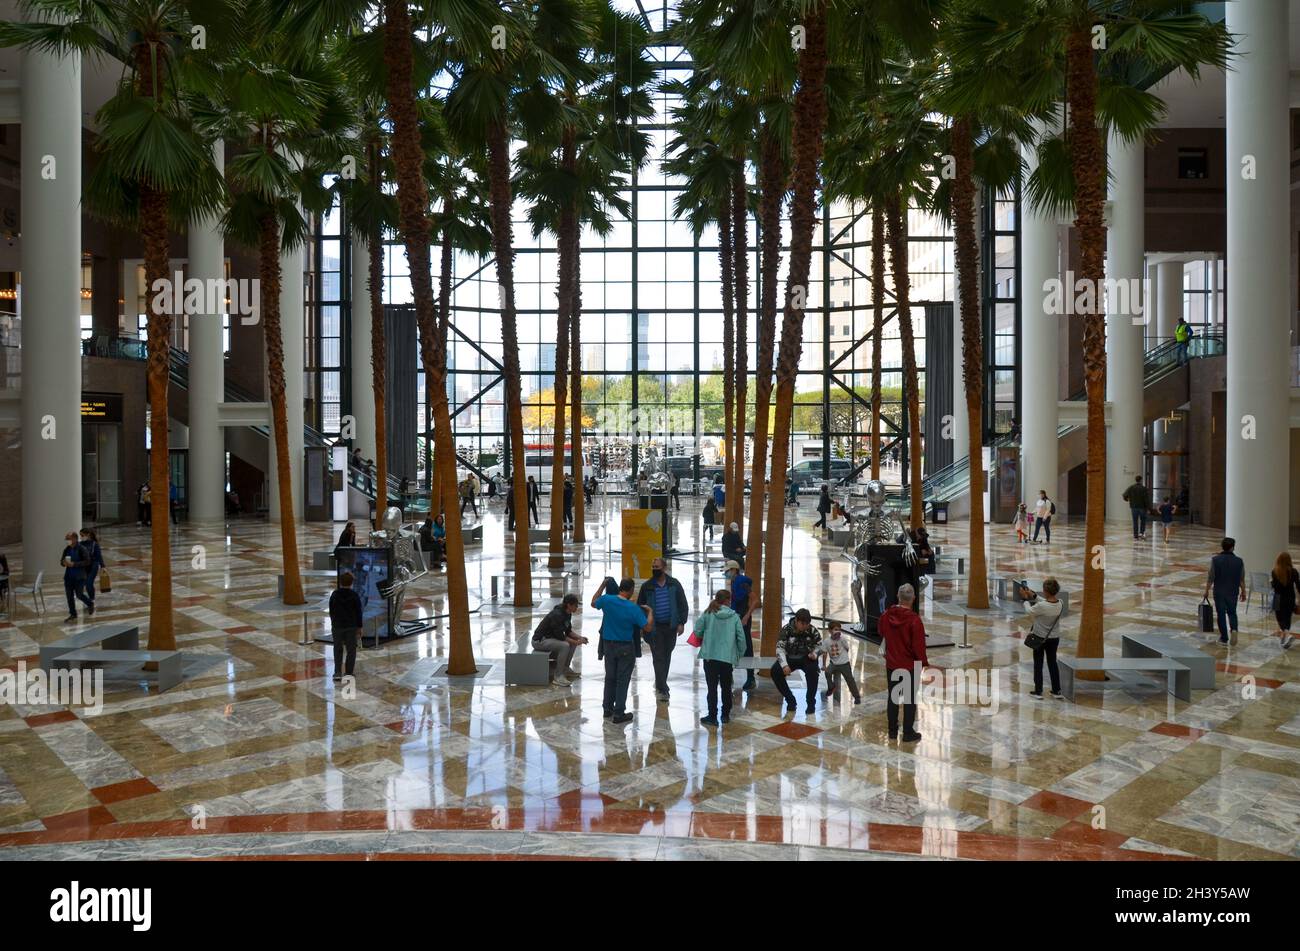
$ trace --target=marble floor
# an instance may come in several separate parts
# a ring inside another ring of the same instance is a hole
[[[487,513],[484,544],[469,553],[474,645],[482,676],[448,679],[440,670],[447,644],[443,628],[360,653],[354,691],[333,683],[329,645],[298,642],[327,630],[320,591],[305,610],[275,603],[279,527],[251,519],[204,527],[181,524],[173,534],[176,627],[186,680],[165,694],[121,668],[110,669],[103,711],[0,704],[0,858],[282,858],[289,857],[682,859],[1280,859],[1300,857],[1300,648],[1283,652],[1258,601],[1242,615],[1240,644],[1227,648],[1195,632],[1196,607],[1217,533],[1185,526],[1168,546],[1156,537],[1135,544],[1118,523],[1108,539],[1107,651],[1117,653],[1122,632],[1155,630],[1186,639],[1216,660],[1215,686],[1182,703],[1152,681],[1082,685],[1075,703],[1031,699],[1032,665],[1017,606],[966,613],[964,581],[941,574],[923,608],[927,629],[971,644],[932,652],[933,664],[998,678],[997,707],[925,698],[919,714],[920,744],[901,745],[885,735],[883,666],[875,647],[856,642],[853,663],[864,701],[819,697],[816,712],[782,717],[778,694],[764,678],[720,731],[703,729],[704,679],[684,641],[673,654],[670,702],[656,702],[648,655],[637,666],[630,703],[635,722],[619,728],[601,718],[603,672],[590,647],[575,661],[584,676],[569,687],[505,687],[501,660],[526,643],[536,620],[559,596],[541,597],[532,612],[490,601],[488,580],[509,558],[499,505]],[[783,574],[787,600],[822,616],[850,618],[850,564],[809,529],[816,514],[806,505],[789,513]],[[1068,592],[1081,590],[1082,525],[1058,524],[1051,545],[1020,546],[1005,525],[990,531],[993,573],[1040,579],[1054,573]],[[101,596],[94,621],[135,620],[148,618],[148,536],[133,524],[101,532],[114,590]],[[0,624],[0,667],[35,666],[40,645],[64,636],[61,593],[47,583],[48,613],[37,617],[27,594]],[[581,586],[584,604],[605,574],[618,574],[617,500],[605,499],[590,513],[591,559]],[[711,584],[703,560],[692,555],[672,565],[694,605],[703,606]],[[407,614],[438,614],[445,605],[445,581],[431,576],[417,586]],[[699,504],[685,499],[678,526],[679,548],[698,549]],[[933,538],[953,556],[965,548],[966,523],[935,527]],[[331,547],[337,525],[303,527],[301,551]],[[1063,653],[1072,653],[1078,621],[1077,610],[1063,620]],[[587,607],[577,619],[590,636],[599,621]],[[22,551],[8,550],[16,574]]]

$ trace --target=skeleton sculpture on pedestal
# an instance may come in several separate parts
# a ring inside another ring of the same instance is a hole
[[[858,611],[861,631],[867,634],[870,630],[868,618],[882,615],[886,605],[884,596],[880,599],[882,603],[870,605],[876,609],[873,613],[868,610],[867,596],[873,580],[881,574],[883,553],[874,550],[882,546],[901,546],[903,564],[909,570],[917,564],[917,555],[905,525],[898,514],[891,516],[883,510],[888,495],[884,484],[878,480],[871,480],[866,487],[866,495],[869,508],[865,515],[858,516],[853,522],[853,540],[845,551],[845,557],[855,565],[856,576],[852,584],[852,591]],[[846,490],[844,506],[846,512],[848,499]]]
[[[396,507],[387,507],[384,513],[381,529],[370,533],[370,547],[385,547],[391,550],[392,574],[387,585],[381,592],[392,602],[392,615],[394,619],[400,618],[407,586],[427,574],[416,532],[402,529],[402,511]]]
[[[650,495],[667,495],[671,489],[672,478],[663,462],[658,455],[657,449],[652,446],[645,450],[645,458],[642,468],[647,477]]]

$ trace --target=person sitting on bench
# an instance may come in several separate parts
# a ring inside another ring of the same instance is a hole
[[[777,645],[777,659],[771,669],[771,676],[782,696],[790,714],[797,712],[797,702],[787,683],[787,677],[796,669],[803,671],[806,682],[806,714],[813,715],[816,711],[816,702],[819,673],[819,655],[825,652],[819,632],[812,624],[810,610],[801,607],[795,614],[789,623],[781,629]]]
[[[575,594],[569,594],[541,620],[532,637],[533,651],[549,652],[555,663],[554,683],[558,686],[568,686],[571,679],[579,678],[580,674],[572,669],[572,660],[577,648],[588,643],[588,639],[574,633],[572,627],[572,618],[580,610],[580,600]]]

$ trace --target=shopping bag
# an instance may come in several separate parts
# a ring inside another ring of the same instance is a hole
[[[111,592],[112,588],[111,577],[109,573],[106,569],[102,569],[98,575],[99,589],[102,592]]]
[[[1213,609],[1208,600],[1203,600],[1199,606],[1199,617],[1200,631],[1203,633],[1213,633],[1215,619]]]

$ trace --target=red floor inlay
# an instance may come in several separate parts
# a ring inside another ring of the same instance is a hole
[[[767,728],[766,731],[792,740],[800,740],[823,731],[819,728],[796,722],[787,722]]]
[[[161,791],[149,779],[143,777],[136,779],[112,784],[91,789],[92,794],[103,804],[108,805],[153,794]]]
[[[1030,797],[1022,802],[1021,806],[1044,812],[1061,818],[1072,819],[1092,809],[1094,804],[1071,797],[1044,790]]]
[[[253,632],[257,629],[251,626],[236,626],[238,627],[225,628],[223,632],[230,634],[237,634]]]
[[[71,721],[77,719],[76,715],[67,710],[62,710],[51,713],[33,716],[25,718],[25,722],[31,727],[34,728],[46,725]]]
[[[1123,834],[1102,829],[1094,829],[1089,825],[1082,822],[1068,822],[1051,835],[1053,839],[1089,845],[1118,848],[1130,837]]]
[[[1149,732],[1174,737],[1184,737],[1192,740],[1196,740],[1208,734],[1209,731],[1185,726],[1168,722],[1163,722],[1152,728]]]
[[[291,682],[318,678],[324,675],[326,661],[322,658],[285,665],[281,675],[284,680]]]
[[[112,813],[105,807],[101,805],[82,810],[46,817],[42,820],[48,829],[52,831],[77,832],[89,832],[93,827],[114,824],[116,820]]]

